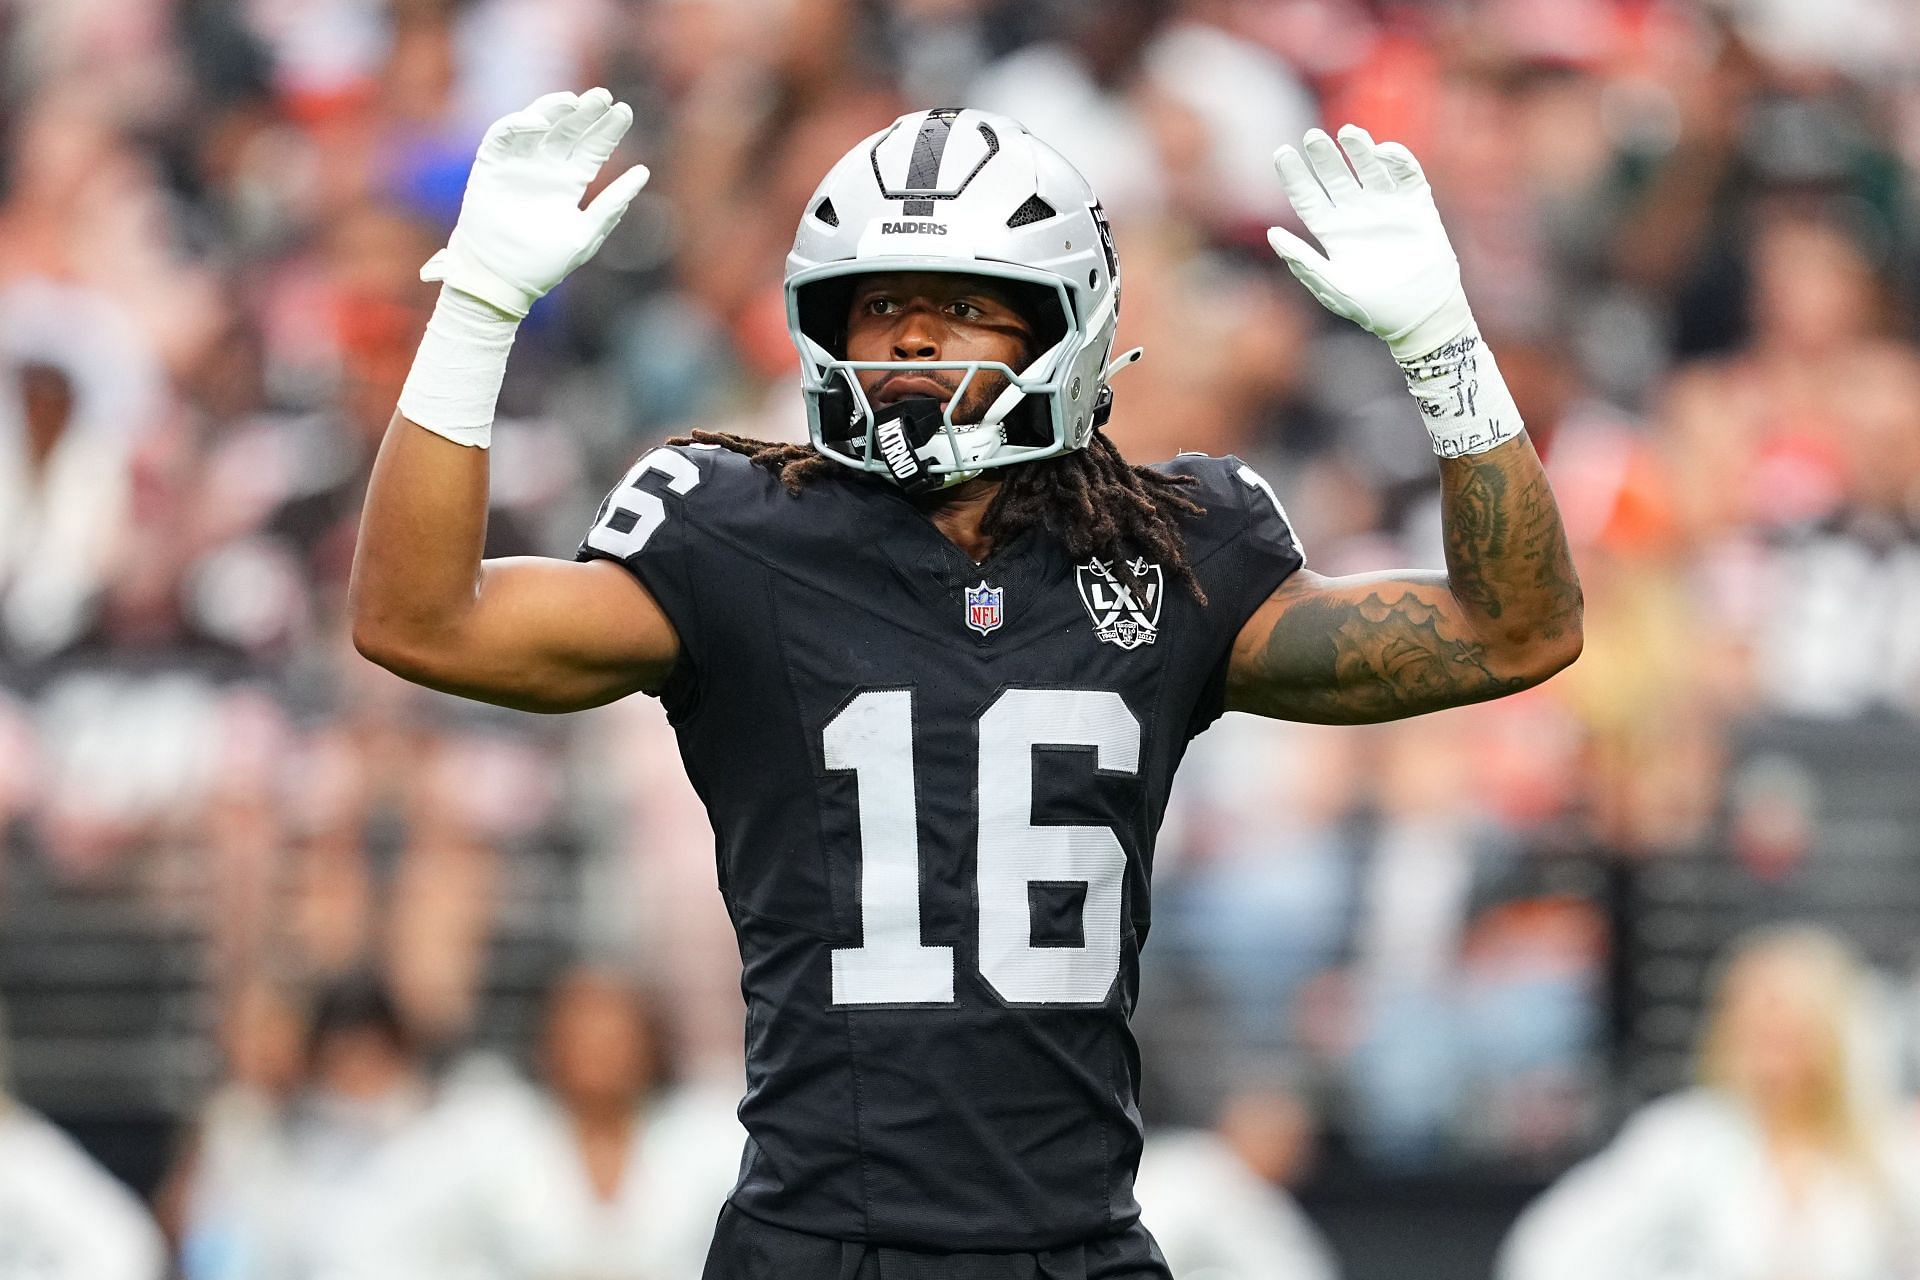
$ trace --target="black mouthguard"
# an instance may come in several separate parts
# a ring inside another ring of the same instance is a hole
[[[879,410],[875,415],[875,449],[896,482],[911,495],[925,493],[942,487],[940,478],[931,473],[931,465],[917,452],[944,428],[942,402],[931,397],[915,396],[904,398]]]

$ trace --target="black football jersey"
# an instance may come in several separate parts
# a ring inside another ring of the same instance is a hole
[[[846,1240],[948,1251],[1036,1250],[1114,1233],[1139,1215],[1131,1186],[1141,1146],[1138,1052],[1128,1029],[1149,915],[1149,870],[1173,775],[1190,739],[1221,713],[1229,648],[1248,615],[1303,561],[1298,544],[1266,482],[1237,459],[1180,455],[1165,470],[1189,476],[1205,515],[1186,522],[1187,555],[1209,599],[1205,607],[1160,563],[1074,562],[1054,537],[1031,531],[976,565],[895,487],[850,473],[815,480],[796,496],[742,455],[703,445],[647,453],[605,500],[578,554],[625,564],[672,619],[683,655],[662,694],[687,770],[716,830],[719,879],[743,958],[748,1089],[739,1113],[750,1136],[733,1204],[777,1226]]]

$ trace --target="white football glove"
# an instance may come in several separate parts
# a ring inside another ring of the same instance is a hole
[[[1403,360],[1429,353],[1459,337],[1472,324],[1457,263],[1421,166],[1406,147],[1398,143],[1376,144],[1364,129],[1350,124],[1339,129],[1340,147],[1321,129],[1307,132],[1302,153],[1289,145],[1278,148],[1274,160],[1296,214],[1325,249],[1324,254],[1282,227],[1269,229],[1271,247],[1325,307],[1386,340],[1396,357]]]
[[[645,166],[634,166],[610,183],[584,210],[578,206],[586,190],[632,124],[632,110],[601,87],[580,95],[558,91],[490,125],[479,147],[449,244],[421,267],[421,278],[470,294],[515,317],[524,317],[533,304],[597,251],[650,175]]]

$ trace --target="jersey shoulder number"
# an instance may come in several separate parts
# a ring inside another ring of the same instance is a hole
[[[661,495],[645,482],[649,476],[658,476],[665,491],[683,497],[699,486],[704,477],[698,464],[689,452],[666,445],[646,452],[630,468],[602,502],[581,546],[622,561],[640,553],[667,520],[667,506]]]
[[[769,488],[778,489],[777,479],[742,455],[712,445],[654,447],[635,461],[602,502],[577,550],[576,560],[607,559],[620,564],[636,578],[669,617],[686,652],[696,655],[708,645],[701,600],[712,584],[738,581],[745,548],[753,545],[752,512],[767,510]]]
[[[625,561],[643,552],[659,537],[663,549],[697,530],[725,536],[728,526],[764,500],[775,479],[743,455],[711,444],[663,445],[647,451],[634,462],[602,502],[580,546],[583,559],[590,553]]]
[[[1192,479],[1187,491],[1208,513],[1192,527],[1189,535],[1196,543],[1189,558],[1196,561],[1225,546],[1240,543],[1244,552],[1293,563],[1287,572],[1304,565],[1303,546],[1270,482],[1237,455],[1214,456],[1196,452],[1183,452],[1154,469]]]

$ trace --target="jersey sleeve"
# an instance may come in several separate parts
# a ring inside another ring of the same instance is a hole
[[[1206,593],[1210,670],[1188,730],[1195,735],[1224,712],[1228,665],[1234,641],[1251,616],[1306,561],[1302,545],[1268,480],[1237,456],[1214,457],[1201,454],[1181,454],[1159,468],[1168,473],[1193,477],[1187,491],[1207,513],[1188,524],[1188,560]]]
[[[677,635],[681,657],[661,696],[671,713],[690,702],[698,670],[710,662],[716,634],[723,626],[714,613],[723,604],[715,590],[739,581],[744,565],[736,530],[730,527],[743,507],[759,500],[763,474],[742,456],[707,445],[657,447],[639,458],[603,500],[576,552],[577,561],[604,559],[620,564],[639,582],[667,616]]]

